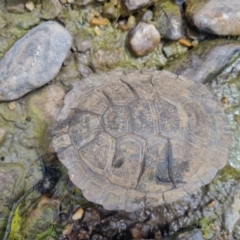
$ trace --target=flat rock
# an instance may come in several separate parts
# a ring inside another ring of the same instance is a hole
[[[186,0],[186,16],[198,29],[202,31],[219,35],[230,35],[235,36],[240,35],[240,16],[239,11],[240,13],[240,7],[239,0],[224,1],[220,0],[206,0],[202,1],[196,0]]]
[[[231,59],[235,53],[240,51],[240,46],[239,42],[232,40],[225,40],[221,39],[221,40],[210,41],[206,41],[202,43],[197,47],[193,49],[179,58],[175,60],[167,67],[165,69],[179,75],[182,75],[186,77],[195,81],[204,83],[210,81],[220,73],[225,68],[231,63]]]
[[[70,49],[72,41],[72,37],[68,31],[58,23],[51,21],[41,23],[41,24],[31,30],[13,45],[11,49],[6,53],[0,62],[0,101],[7,101],[14,100],[39,87],[47,83],[55,77],[59,71]]]

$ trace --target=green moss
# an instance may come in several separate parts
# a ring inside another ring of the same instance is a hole
[[[197,222],[197,224],[198,226],[202,232],[204,238],[207,238],[210,232],[210,230],[214,220],[210,217],[206,217],[201,219]]]

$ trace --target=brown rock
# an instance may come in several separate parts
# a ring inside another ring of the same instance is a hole
[[[160,35],[154,25],[143,22],[139,22],[133,29],[130,33],[129,40],[129,46],[136,56],[141,56],[145,55],[149,53],[159,44],[160,40]]]

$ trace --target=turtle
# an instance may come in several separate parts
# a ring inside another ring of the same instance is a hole
[[[171,203],[190,195],[203,186],[211,182],[219,170],[225,166],[228,158],[228,152],[231,142],[231,136],[228,120],[221,105],[203,84],[190,80],[183,76],[163,70],[129,70],[127,71],[113,71],[106,73],[93,74],[88,77],[73,84],[73,88],[66,94],[63,107],[59,113],[55,124],[52,145],[60,160],[67,168],[71,181],[82,190],[84,197],[90,201],[101,205],[108,210],[124,210],[129,212],[148,207],[156,207],[162,204]]]

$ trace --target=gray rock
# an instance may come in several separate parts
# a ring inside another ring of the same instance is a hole
[[[234,200],[231,206],[225,211],[223,215],[224,223],[224,227],[231,233],[232,233],[234,229],[234,225],[240,220],[240,189],[237,189],[235,196],[234,195]]]
[[[129,35],[129,46],[136,56],[141,56],[145,55],[149,53],[159,44],[160,40],[160,35],[154,25],[143,22],[139,22],[132,30]]]
[[[5,54],[0,63],[0,101],[7,101],[16,99],[33,90],[45,84],[54,78],[58,72],[71,47],[72,39],[70,33],[59,24],[55,22],[49,21],[41,24],[30,31],[26,35],[16,42],[10,50]]]
[[[210,41],[206,41],[202,43],[197,47],[186,54],[180,58],[177,59],[170,64],[166,69],[177,74],[182,75],[199,82],[206,82],[210,81],[220,73],[226,67],[231,63],[230,59],[235,53],[240,51],[240,46],[239,42],[232,40],[224,40],[220,40]]]
[[[202,233],[199,229],[194,229],[194,230],[180,234],[176,239],[177,240],[204,240]]]
[[[178,5],[173,3],[171,0],[164,0],[156,4],[154,11],[154,20],[157,24],[156,26],[162,37],[168,39],[172,40],[176,40],[182,37],[183,35],[183,23],[180,9]]]
[[[123,3],[127,10],[128,11],[133,11],[141,8],[144,7],[148,6],[158,1],[154,0],[124,0]]]
[[[206,0],[202,1],[196,0],[186,0],[186,16],[199,30],[219,35],[231,35],[235,36],[240,35],[240,13],[239,15],[240,7],[239,0],[224,1],[220,0]]]

